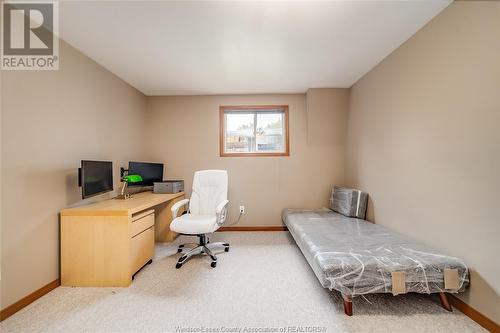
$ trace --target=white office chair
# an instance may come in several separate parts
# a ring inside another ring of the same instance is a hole
[[[216,267],[217,261],[217,257],[213,254],[212,249],[219,247],[224,247],[225,252],[229,252],[229,244],[221,242],[215,243],[210,243],[206,234],[215,232],[219,227],[223,225],[226,219],[228,203],[227,197],[228,187],[228,178],[227,171],[223,170],[204,170],[195,172],[193,182],[191,199],[183,199],[174,204],[171,209],[172,211],[173,220],[170,226],[171,230],[184,235],[195,235],[199,237],[199,244],[193,243],[179,245],[178,252],[182,252],[188,245],[195,245],[189,251],[181,256],[176,264],[176,268],[180,268],[192,256],[205,253],[211,257],[211,267]],[[189,203],[188,213],[177,217],[179,208]]]

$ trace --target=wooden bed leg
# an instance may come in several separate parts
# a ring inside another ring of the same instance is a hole
[[[446,293],[442,292],[439,292],[439,296],[442,307],[448,311],[452,312],[452,308],[448,300]]]
[[[352,307],[352,298],[353,297],[342,294],[344,310],[345,314],[349,316],[352,316],[353,312]]]

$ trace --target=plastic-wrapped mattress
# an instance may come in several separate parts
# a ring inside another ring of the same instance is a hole
[[[468,284],[468,269],[464,262],[457,258],[444,255],[411,239],[390,230],[382,226],[360,219],[346,217],[327,209],[319,210],[301,210],[285,209],[282,216],[284,222],[324,288],[340,291],[344,295],[352,296],[371,293],[391,293],[395,294],[409,292],[427,293],[463,291]]]

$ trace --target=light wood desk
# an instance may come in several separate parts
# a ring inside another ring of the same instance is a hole
[[[155,240],[159,242],[172,242],[177,235],[169,229],[172,218],[170,209],[174,203],[184,198],[184,192],[173,194],[155,194],[151,192],[135,193],[132,198],[124,200],[116,199],[111,199],[79,207],[61,210],[61,286],[127,286],[131,284],[133,274],[153,259]]]

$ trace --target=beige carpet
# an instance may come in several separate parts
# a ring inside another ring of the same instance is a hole
[[[224,232],[211,236],[212,241],[225,240],[231,243],[231,252],[218,255],[218,266],[213,270],[206,257],[193,259],[178,271],[174,268],[177,257],[175,245],[158,245],[154,262],[139,273],[130,288],[74,288],[60,287],[35,302],[0,324],[0,332],[235,332],[485,332],[481,327],[457,310],[450,314],[442,309],[437,300],[426,295],[406,295],[395,297],[388,295],[371,295],[366,298],[356,297],[354,303],[354,317],[348,317],[343,314],[340,295],[323,289],[288,232]],[[181,237],[176,241],[186,241],[187,237]]]

